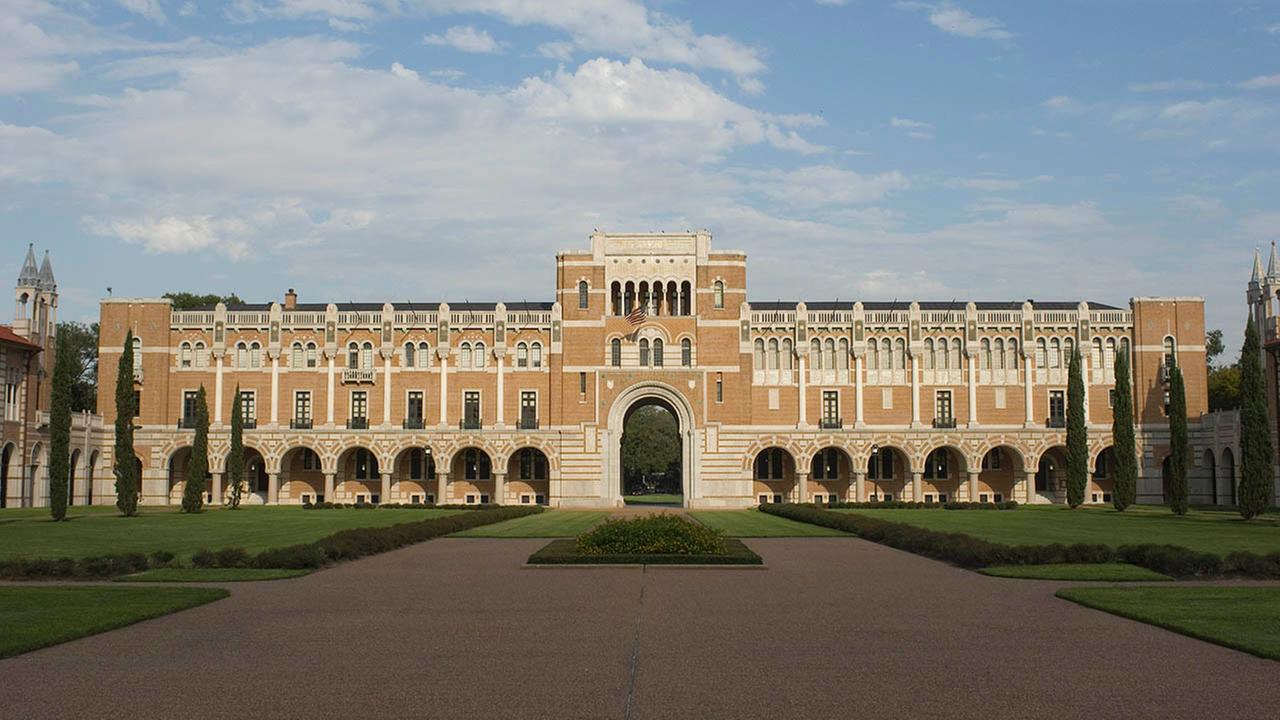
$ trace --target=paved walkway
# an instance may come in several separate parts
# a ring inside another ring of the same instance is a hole
[[[227,600],[0,662],[0,702],[4,717],[23,718],[551,718],[1242,718],[1273,717],[1280,704],[1280,665],[1058,600],[1051,595],[1059,584],[990,578],[851,538],[748,540],[770,565],[768,570],[649,568],[529,570],[519,566],[541,540],[442,539],[344,565],[296,580],[235,585]]]

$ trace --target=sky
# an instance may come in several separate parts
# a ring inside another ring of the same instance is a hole
[[[0,0],[0,247],[15,278],[28,241],[54,258],[63,319],[92,320],[109,286],[116,297],[183,291],[238,294],[251,302],[278,300],[293,286],[303,302],[552,300],[555,251],[585,249],[591,231],[711,230],[715,246],[749,253],[748,295],[752,300],[1091,300],[1123,306],[1133,296],[1203,296],[1209,328],[1223,328],[1229,347],[1239,348],[1253,250],[1280,238],[1280,2],[984,2],[539,0]]]

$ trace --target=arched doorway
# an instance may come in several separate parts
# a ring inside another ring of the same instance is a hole
[[[809,477],[814,502],[842,502],[849,495],[851,484],[853,461],[846,451],[837,447],[829,446],[818,450],[812,458]]]
[[[0,508],[4,508],[8,506],[9,478],[12,457],[14,450],[14,444],[7,444],[0,452]]]
[[[188,468],[191,458],[191,447],[183,447],[174,452],[170,457],[167,470],[168,477],[167,492],[167,504],[181,504],[185,490]]]
[[[99,454],[96,450],[91,453],[85,471],[86,479],[85,483],[86,497],[85,505],[93,505],[94,501],[95,483],[95,477],[96,469],[99,459]]]
[[[680,487],[683,506],[690,507],[697,505],[701,499],[701,488],[697,481],[698,453],[693,439],[694,417],[690,403],[673,386],[657,381],[645,381],[632,386],[620,393],[611,406],[603,438],[606,476],[601,489],[601,499],[605,505],[618,506],[623,504],[623,473],[621,445],[627,418],[633,407],[650,404],[655,400],[661,401],[675,417],[680,448],[679,465]]]
[[[81,452],[78,448],[71,452],[68,470],[68,480],[67,493],[66,497],[68,506],[75,506],[75,482],[77,471],[80,462]]]
[[[1050,502],[1056,502],[1065,498],[1066,486],[1066,459],[1065,448],[1061,446],[1055,446],[1045,451],[1040,458],[1035,478],[1035,493],[1031,501]]]
[[[42,468],[43,448],[42,443],[36,443],[31,452],[29,470],[30,484],[24,494],[23,502],[34,504],[43,500],[47,503],[48,493],[48,479],[46,474],[43,484],[38,484],[40,479],[40,472]]]
[[[303,446],[291,448],[282,457],[277,503],[288,503],[318,502],[329,498],[324,498],[325,481],[322,469],[320,455],[310,447]]]
[[[1112,502],[1114,490],[1114,473],[1117,466],[1114,449],[1109,446],[1102,450],[1096,457],[1090,480],[1089,494],[1086,498],[1086,502],[1098,504]]]
[[[1233,506],[1236,505],[1236,484],[1234,454],[1230,447],[1223,450],[1222,459],[1222,470],[1221,474],[1226,486],[1226,496],[1228,504]]]
[[[753,460],[752,471],[754,494],[760,504],[786,502],[804,502],[808,500],[796,497],[795,461],[791,454],[782,447],[765,447],[758,452]]]
[[[989,450],[984,456],[981,462],[976,498],[970,498],[978,502],[1002,502],[1021,498],[1015,498],[1015,489],[1024,478],[1023,457],[1019,450],[1010,446],[998,446]]]
[[[348,449],[338,459],[333,502],[350,503],[381,503],[381,475],[377,456],[368,448],[359,446]]]
[[[549,497],[549,463],[545,454],[536,447],[522,447],[512,454],[508,462],[506,494],[518,504],[533,504],[546,505]],[[508,498],[502,498],[503,503],[509,502]]]
[[[1206,469],[1212,504],[1219,504],[1219,499],[1217,487],[1216,466],[1215,458],[1211,449],[1206,449],[1204,453],[1204,465]]]
[[[867,501],[874,502],[900,500],[904,500],[904,492],[910,472],[908,457],[900,448],[889,446],[873,446],[868,457],[866,482]]]
[[[684,502],[681,467],[681,441],[676,411],[664,399],[649,396],[631,404],[623,418],[623,431],[620,445],[621,455],[621,490],[625,504],[671,505],[683,506]]]
[[[475,446],[462,449],[455,453],[451,466],[445,503],[486,504],[493,502],[494,481],[490,455],[483,449]]]
[[[967,476],[967,466],[963,454],[955,448],[947,446],[941,446],[930,451],[926,457],[922,475],[922,501],[943,503],[956,500],[959,494],[962,478]]]
[[[438,481],[434,456],[430,447],[410,447],[401,451],[395,459],[392,474],[391,497],[383,501],[419,504],[425,503],[430,504],[435,503]]]

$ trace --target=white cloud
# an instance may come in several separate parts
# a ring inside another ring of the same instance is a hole
[[[115,0],[118,5],[131,12],[139,15],[155,22],[163,22],[165,19],[165,14],[160,4],[159,0]]]
[[[910,183],[901,172],[894,171],[871,175],[866,175],[828,165],[804,167],[790,171],[779,170],[743,172],[746,184],[750,189],[792,207],[807,209],[831,206],[864,204],[881,200],[893,192],[907,189]]]
[[[985,175],[980,177],[962,178],[955,178],[948,180],[944,183],[946,187],[975,190],[983,192],[1000,192],[1017,190],[1029,184],[1049,182],[1053,180],[1052,176],[1046,175],[1040,175],[1027,179],[1008,178],[992,175]]]
[[[365,28],[361,23],[334,17],[328,19],[328,25],[333,29],[340,32],[357,32]]]
[[[830,6],[843,6],[848,4],[850,0],[815,0],[816,4]]]
[[[1280,23],[1276,23],[1267,27],[1266,30],[1269,34],[1280,35]]]
[[[1071,111],[1079,108],[1079,104],[1073,98],[1063,95],[1057,95],[1049,98],[1042,102],[1040,106],[1050,109],[1064,111]]]
[[[428,35],[423,38],[424,43],[431,45],[448,46],[463,52],[474,53],[497,53],[502,49],[502,45],[498,42],[486,31],[477,29],[471,26],[452,26],[443,34],[436,34]]]
[[[88,223],[90,230],[99,235],[121,238],[127,242],[141,245],[148,253],[167,253],[186,254],[196,251],[212,249],[234,260],[240,259],[246,256],[248,248],[244,241],[235,238],[249,229],[243,221],[236,219],[216,219],[210,216],[170,217],[159,218],[100,220],[90,219]]]
[[[1252,90],[1276,88],[1280,88],[1280,73],[1275,75],[1257,76],[1238,84],[1241,89]]]
[[[896,3],[899,8],[926,12],[930,23],[943,32],[969,38],[1004,40],[1013,38],[1014,34],[1005,28],[1002,22],[995,19],[979,17],[949,3],[935,4],[908,1]]]
[[[908,137],[921,140],[934,140],[933,127],[930,123],[895,116],[890,119],[891,127],[903,130]]]
[[[1190,80],[1174,79],[1176,80],[1159,81],[1140,83],[1132,83],[1128,85],[1128,91],[1136,93],[1170,93],[1193,92],[1211,89],[1216,86],[1212,83],[1199,80]]]

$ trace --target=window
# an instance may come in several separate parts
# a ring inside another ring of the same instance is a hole
[[[295,342],[291,347],[290,360],[290,368],[301,368],[305,362],[303,346],[299,343]]]
[[[351,414],[353,418],[362,419],[367,419],[368,406],[367,391],[353,391],[351,397]]]
[[[938,421],[943,424],[953,424],[953,419],[952,392],[949,390],[940,390],[936,392],[935,409],[935,416]]]
[[[404,352],[403,367],[414,367],[416,363],[416,347],[411,343],[406,343],[404,347]]]
[[[589,306],[589,284],[584,280],[578,282],[577,288],[578,296],[578,305],[579,309],[587,309]]]
[[[141,405],[141,390],[134,390],[133,395],[133,417],[140,417]]]
[[[1011,369],[1018,369],[1018,341],[1014,338],[1010,338],[1008,346],[1009,359],[1008,368]]]
[[[944,448],[937,448],[930,453],[926,461],[923,476],[928,479],[944,480],[949,478],[949,452]]]
[[[579,372],[579,394],[585,398],[587,391],[587,372]]]
[[[242,419],[246,425],[256,424],[256,395],[254,391],[241,391],[239,399]]]
[[[193,427],[196,420],[197,413],[198,391],[183,391],[182,416],[183,427]]]
[[[839,408],[839,395],[837,391],[831,390],[823,390],[821,397],[821,410],[822,414],[821,421],[822,428],[840,428],[841,422]]]
[[[664,344],[662,340],[656,337],[653,341],[653,367],[662,367],[664,364]]]
[[[989,339],[983,338],[980,343],[979,362],[979,369],[984,370],[991,368],[992,354],[992,347]]]
[[[761,480],[783,480],[785,473],[785,451],[775,447],[762,450],[757,456],[755,462],[755,478]]]
[[[1056,427],[1061,427],[1065,426],[1065,402],[1064,391],[1058,390],[1051,390],[1049,393],[1049,421],[1051,426]]]
[[[1002,452],[998,447],[989,451],[983,458],[981,465],[981,470],[999,470],[1002,466]]]
[[[895,452],[890,448],[880,448],[871,454],[868,464],[868,478],[875,480],[892,480],[894,477],[894,470]]]
[[[641,339],[639,342],[639,362],[640,366],[645,367],[649,366],[650,362],[650,344],[648,339]]]
[[[770,338],[767,364],[768,370],[777,370],[780,365],[780,356],[779,343],[777,338]]]
[[[249,345],[249,366],[255,369],[261,367],[261,345],[255,341]]]
[[[724,308],[724,283],[717,280],[713,286],[713,299],[715,309],[720,309]]]
[[[203,342],[197,341],[194,346],[195,366],[199,368],[204,368],[208,366],[208,355],[205,351],[206,346]]]
[[[183,342],[180,346],[179,361],[180,368],[188,368],[192,367],[192,355],[191,344],[187,342]]]
[[[793,341],[789,338],[784,338],[782,342],[779,357],[778,368],[784,371],[789,371],[792,369],[793,355]]]
[[[542,368],[542,347],[540,343],[535,342],[530,345],[530,363],[532,368]]]
[[[430,365],[430,351],[429,344],[424,341],[418,343],[417,352],[417,367],[422,368],[428,368]]]
[[[1062,349],[1061,340],[1055,337],[1051,339],[1049,347],[1048,367],[1052,369],[1057,369],[1062,367]]]
[[[906,370],[906,341],[902,338],[896,339],[893,354],[894,368],[900,370]]]
[[[361,363],[360,367],[364,369],[372,369],[373,365],[373,345],[369,342],[365,342],[361,347]]]
[[[319,455],[313,450],[305,447],[300,449],[303,469],[312,471],[321,469],[321,465]]]
[[[810,340],[811,369],[815,370],[819,370],[823,368],[822,346],[821,341],[817,338]]]
[[[537,429],[538,425],[537,404],[537,394],[533,391],[521,391],[520,396],[520,429]]]
[[[621,339],[615,338],[610,341],[610,365],[614,367],[621,367]]]
[[[814,480],[839,480],[840,452],[835,448],[830,447],[820,450],[814,457],[811,469],[811,474]]]
[[[364,448],[357,448],[354,452],[354,477],[358,480],[368,480],[377,479],[379,476],[377,459],[370,451]]]
[[[140,338],[136,336],[132,339],[133,351],[133,371],[135,376],[141,374],[142,368],[142,344]]]
[[[518,452],[519,480],[547,480],[547,460],[543,453],[533,448],[523,448]]]
[[[529,360],[528,345],[523,342],[517,343],[516,354],[516,366],[519,368],[523,368],[528,367]]]
[[[1092,344],[1092,350],[1091,365],[1092,369],[1099,370],[1102,368],[1103,360],[1103,342],[1101,338],[1094,338]]]
[[[476,448],[468,448],[464,451],[463,460],[464,480],[488,480],[491,475],[490,459],[487,454]]]
[[[294,418],[295,424],[308,425],[311,420],[311,391],[297,391],[295,394],[295,399]]]
[[[347,367],[353,369],[358,368],[360,363],[359,346],[353,342],[348,345]]]
[[[992,369],[1003,369],[1006,367],[1005,344],[1003,338],[997,338],[994,343],[993,355],[992,360],[993,362]]]
[[[412,423],[416,423],[416,427],[421,427],[424,414],[424,393],[421,391],[410,391],[407,396],[406,411],[406,419]]]
[[[681,365],[685,367],[692,367],[692,344],[690,338],[685,338],[681,340]]]
[[[715,402],[719,403],[723,403],[723,373],[717,371],[715,381]]]
[[[464,428],[471,429],[478,429],[481,425],[480,391],[465,391],[463,396],[464,406],[464,416],[463,418]]]
[[[753,366],[755,370],[765,370],[765,344],[763,338],[757,338],[754,342]]]
[[[1038,338],[1036,342],[1035,358],[1036,368],[1043,369],[1047,367],[1048,358],[1047,341],[1043,338]]]
[[[486,352],[484,342],[476,342],[473,347],[473,366],[477,369],[483,369],[486,365]]]
[[[317,345],[313,342],[308,342],[306,348],[306,368],[317,368]]]
[[[1173,337],[1169,336],[1163,340],[1164,367],[1171,368],[1175,366],[1177,362],[1176,355],[1176,342]]]
[[[466,369],[472,367],[472,348],[470,342],[463,342],[459,349],[459,367]]]

